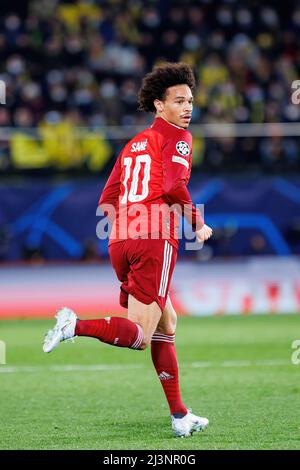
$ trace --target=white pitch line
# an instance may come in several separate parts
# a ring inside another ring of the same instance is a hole
[[[291,361],[279,359],[275,359],[273,360],[256,360],[258,361],[243,360],[215,362],[195,362],[191,363],[191,367],[196,368],[215,367],[219,367],[223,368],[228,367],[236,368],[245,367],[268,366],[272,366],[291,365]]]
[[[0,373],[30,372],[47,372],[51,371],[56,372],[79,372],[98,371],[110,371],[123,370],[138,369],[142,368],[142,365],[126,364],[128,365],[116,364],[111,365],[107,364],[98,364],[96,365],[68,365],[46,366],[0,366]]]
[[[122,370],[134,370],[143,368],[143,365],[139,364],[97,364],[95,365],[67,365],[45,366],[6,366],[4,365],[0,366],[0,373],[35,372],[91,372],[98,372]],[[225,361],[220,362],[212,361],[193,362],[188,364],[182,364],[182,367],[187,368],[226,368],[261,367],[284,366],[291,365],[291,361],[279,359],[275,359],[273,360],[265,360],[251,361],[247,360]]]

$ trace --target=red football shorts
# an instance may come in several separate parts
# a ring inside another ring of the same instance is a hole
[[[116,243],[112,243],[109,247],[109,253],[112,265],[121,284],[120,301],[121,306],[128,308],[128,295],[130,294],[141,302],[148,305],[155,301],[159,306],[162,311],[164,310],[171,279],[176,262],[177,256],[177,249],[170,244],[167,240],[161,239],[127,239]]]

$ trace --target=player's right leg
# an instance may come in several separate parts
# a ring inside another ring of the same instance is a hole
[[[161,315],[161,311],[156,302],[149,304],[145,304],[136,299],[133,295],[129,294],[128,299],[128,311],[127,318],[119,317],[107,317],[103,319],[87,320],[77,320],[74,334],[80,336],[87,336],[96,338],[103,342],[119,347],[126,347],[132,349],[144,350],[150,343],[151,339]]]
[[[144,334],[143,327],[139,324],[123,317],[108,317],[89,320],[79,320],[76,315],[71,309],[65,307],[56,314],[57,321],[53,329],[49,330],[44,340],[43,351],[47,353],[51,352],[61,342],[79,336],[93,337],[105,343],[120,347],[124,347],[132,349],[145,349],[146,345],[144,341]]]
[[[71,310],[65,308],[58,312],[56,325],[46,336],[43,348],[44,352],[51,352],[60,342],[75,336],[83,336],[94,337],[105,343],[120,347],[126,347],[132,349],[145,349],[150,341],[161,315],[161,310],[155,301],[147,293],[148,288],[152,291],[156,289],[151,285],[153,266],[152,259],[145,248],[145,244],[137,240],[129,240],[112,245],[110,251],[110,256],[112,264],[122,285],[120,300],[121,305],[128,308],[128,318],[118,317],[108,317],[91,320],[79,320]],[[149,285],[144,285],[146,274],[150,273]],[[157,257],[156,265],[159,260]]]

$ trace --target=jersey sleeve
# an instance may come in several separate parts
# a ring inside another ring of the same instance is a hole
[[[109,212],[104,206],[110,204],[116,209],[119,199],[121,180],[121,154],[117,160],[106,183],[99,199],[98,206],[103,208],[111,220]]]
[[[196,208],[191,199],[187,186],[190,177],[191,167],[191,155],[192,139],[190,134],[186,133],[184,140],[179,138],[173,138],[168,140],[163,144],[162,151],[163,183],[163,187],[164,197],[169,204],[179,204],[185,218],[191,225],[194,231],[199,230],[204,225],[204,221],[198,208]]]

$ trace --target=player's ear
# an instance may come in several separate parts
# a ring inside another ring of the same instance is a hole
[[[161,101],[157,99],[154,100],[154,105],[156,109],[157,112],[162,112],[163,110],[163,105],[162,101]]]

